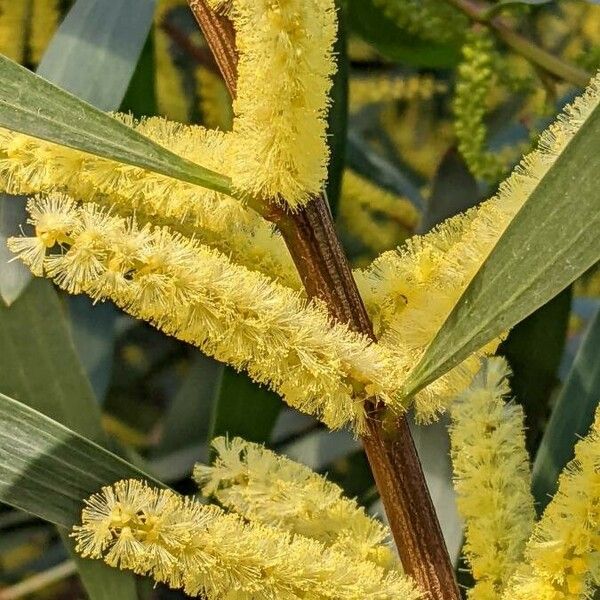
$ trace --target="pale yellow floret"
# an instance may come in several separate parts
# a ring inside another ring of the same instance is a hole
[[[155,14],[154,31],[155,88],[157,107],[160,114],[182,123],[189,121],[190,101],[184,86],[184,73],[176,64],[173,55],[172,41],[169,35],[163,28],[163,24],[169,13],[178,7],[187,6],[187,0],[159,0]]]
[[[110,215],[92,203],[77,206],[68,198],[55,195],[49,199],[39,198],[29,202],[30,221],[36,228],[36,237],[10,240],[9,246],[38,271],[42,263],[44,273],[69,293],[87,293],[97,300],[110,299],[134,316],[149,321],[166,333],[198,346],[206,353],[249,373],[252,378],[273,388],[292,406],[319,417],[332,428],[352,422],[360,429],[364,416],[364,400],[373,395],[398,410],[404,408],[397,401],[396,392],[400,384],[396,377],[395,362],[391,354],[361,335],[331,320],[325,306],[317,302],[309,303],[299,294],[257,273],[235,264],[222,254],[162,227],[138,226],[134,220]],[[40,251],[53,241],[59,245],[40,262]]]
[[[79,201],[100,203],[126,216],[135,213],[139,221],[151,220],[154,224],[167,225],[235,257],[236,261],[293,287],[301,286],[291,258],[280,235],[275,232],[273,227],[252,210],[230,197],[163,176],[6,130],[0,128],[0,190],[15,194],[29,194],[62,191]],[[226,145],[234,143],[233,136],[199,127],[183,125],[160,118],[150,118],[137,122],[124,115],[116,115],[119,119],[179,155],[220,172],[228,169],[223,159]]]
[[[59,24],[60,16],[60,0],[32,0],[29,42],[30,59],[33,64],[38,64],[42,57]],[[12,0],[15,4],[24,0]]]
[[[216,128],[225,131],[231,130],[233,123],[233,116],[231,102],[231,98],[222,78],[210,70],[202,66],[198,66],[195,72],[196,82],[196,89],[199,102],[199,107],[204,125],[210,128]]]
[[[385,75],[366,76],[350,79],[349,92],[349,108],[352,113],[367,105],[404,100],[427,100],[432,98],[434,94],[446,91],[446,86],[429,76],[417,76],[401,77]]]
[[[16,62],[22,63],[25,57],[27,23],[30,9],[30,0],[0,0],[0,53],[6,56]]]
[[[560,476],[558,490],[535,529],[526,549],[526,563],[514,578],[503,596],[505,600],[575,600],[590,597],[593,587],[600,585],[600,411],[598,409],[594,423],[588,435],[576,445],[574,460],[568,465]]]
[[[400,244],[417,226],[419,219],[419,213],[409,200],[387,191],[352,171],[348,169],[344,172],[339,210],[341,222],[348,232],[372,250],[376,252],[392,248]]]
[[[231,440],[221,437],[212,441],[212,446],[216,453],[212,466],[197,464],[194,470],[194,478],[205,496],[213,496],[224,506],[251,521],[273,526],[286,531],[314,539],[354,559],[372,561],[387,569],[395,563],[392,552],[385,542],[391,538],[389,530],[383,524],[368,516],[356,502],[345,497],[340,487],[328,481],[305,466],[278,455],[262,446],[237,438]]]
[[[525,440],[522,409],[519,405],[504,402],[504,398],[510,391],[508,384],[509,369],[504,358],[491,358],[484,362],[473,383],[451,407],[452,424],[450,429],[451,451],[458,510],[465,521],[465,542],[464,551],[476,582],[468,594],[471,600],[494,600],[500,598],[501,591],[522,560],[524,548],[533,527],[535,513],[531,491],[531,474]]]
[[[537,149],[525,156],[509,178],[500,185],[498,194],[478,207],[447,221],[434,231],[422,237],[414,237],[400,250],[382,254],[368,269],[356,273],[360,288],[373,321],[380,343],[394,350],[401,370],[404,366],[409,369],[416,364],[511,221],[537,187],[580,128],[598,104],[600,97],[600,78],[596,77],[581,96],[542,134]],[[479,367],[479,361],[476,353],[460,366],[445,375],[417,394],[415,401],[418,419],[428,420],[449,404],[454,396],[466,386]],[[478,353],[485,354],[493,350],[495,343]]]
[[[73,528],[77,551],[85,558],[102,559],[111,566],[146,575],[175,589],[181,588],[190,596],[203,596],[206,600],[257,599],[298,600],[310,598],[316,600],[416,600],[420,596],[411,580],[393,571],[387,571],[368,561],[351,560],[345,555],[314,540],[255,523],[247,523],[238,515],[227,514],[217,507],[204,505],[166,489],[155,489],[138,480],[123,480],[86,499],[82,515],[82,524]]]
[[[234,147],[229,159],[233,184],[239,192],[262,198],[275,198],[285,202],[293,209],[307,203],[313,195],[321,191],[325,179],[329,152],[326,137],[326,113],[331,80],[335,67],[332,51],[337,29],[335,4],[333,0],[233,0],[225,3],[221,0],[210,0],[209,4],[216,8],[225,5],[236,30],[236,42],[239,53],[237,98],[234,103],[234,131],[245,143]]]

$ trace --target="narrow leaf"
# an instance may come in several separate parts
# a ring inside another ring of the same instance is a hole
[[[163,434],[156,455],[162,455],[180,450],[188,446],[198,445],[207,441],[216,392],[221,380],[223,366],[198,352],[191,365],[181,387],[172,402],[164,419]]]
[[[14,256],[9,251],[5,242],[18,231],[18,226],[26,222],[25,199],[23,198],[10,196],[6,194],[0,194],[0,297],[6,306],[10,306],[19,296],[31,278],[31,272],[18,261],[13,261]]]
[[[0,55],[0,76],[3,84],[0,88],[0,126],[55,143],[119,162],[132,165],[217,191],[225,193],[230,193],[230,179],[176,155],[129,127],[5,57]]]
[[[509,225],[409,377],[405,387],[406,395],[410,396],[463,360],[473,352],[516,324],[553,298],[600,259],[600,198],[597,187],[597,174],[600,168],[600,153],[597,148],[600,137],[600,108],[596,107],[537,185],[522,208]]]
[[[38,74],[103,111],[117,110],[120,106],[134,72],[152,24],[156,0],[78,0],[66,16],[47,49],[37,70]]]
[[[156,485],[161,485],[137,468],[57,422],[15,400],[0,394],[0,501],[35,515],[59,526],[70,529],[79,520],[83,500],[101,488],[123,478],[142,478],[150,480]]]
[[[34,279],[20,298],[10,308],[0,307],[0,391],[34,408],[76,430],[81,434],[101,443],[104,438],[100,425],[100,413],[91,388],[75,352],[66,320],[57,295],[50,283],[42,279]]]
[[[210,439],[221,435],[238,436],[253,442],[268,442],[283,403],[278,396],[265,388],[253,383],[245,374],[237,372],[229,367],[225,367],[218,392],[218,398],[214,405],[210,435]]]
[[[577,441],[587,433],[593,421],[595,412],[600,400],[600,310],[591,323],[578,352],[565,384],[557,401],[546,429],[534,463],[533,474],[533,490],[539,512],[542,512],[556,491],[560,472],[574,456],[573,450]]]

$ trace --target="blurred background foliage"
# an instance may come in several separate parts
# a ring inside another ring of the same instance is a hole
[[[410,14],[390,0],[344,0],[340,5],[339,71],[332,94],[330,126],[332,156],[328,195],[342,241],[354,266],[366,265],[375,257],[489,196],[546,124],[578,91],[572,84],[554,79],[500,43],[484,26],[474,24],[443,0],[414,0]],[[47,282],[32,281],[16,263],[10,263],[3,242],[0,251],[0,392],[23,401],[94,439],[107,435],[109,447],[182,492],[193,492],[189,477],[193,462],[207,460],[208,440],[223,433],[264,443],[328,475],[373,512],[382,512],[364,452],[349,432],[328,433],[319,423],[286,407],[276,396],[187,346],[105,305],[93,308],[87,299],[58,297]],[[0,51],[105,110],[119,110],[228,129],[232,122],[231,100],[185,0],[0,0]],[[537,492],[543,499],[554,476],[548,464],[569,460],[573,437],[586,430],[600,395],[600,319],[593,320],[600,304],[600,270],[594,270],[515,328],[500,348],[513,368],[512,385],[516,398],[525,408],[532,461],[542,445],[536,464]],[[0,512],[0,598],[77,598],[85,594],[58,533],[48,523],[5,507]],[[511,25],[546,49],[590,73],[600,67],[600,6],[581,0],[505,2],[504,13]],[[414,426],[415,437],[451,554],[456,560],[463,540],[451,489],[446,428],[443,422],[427,428]],[[116,596],[81,572],[91,597],[178,597],[144,582],[122,584]],[[0,203],[0,242],[23,220],[21,203]],[[575,393],[582,404],[578,423],[565,422]],[[543,434],[547,427],[556,443]]]

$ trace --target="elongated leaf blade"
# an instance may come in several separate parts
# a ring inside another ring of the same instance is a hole
[[[238,436],[250,441],[262,443],[268,442],[282,407],[282,401],[277,395],[265,388],[253,383],[244,373],[238,373],[230,367],[224,367],[217,398],[213,406],[212,421],[209,434],[209,439],[223,435],[231,437]]]
[[[0,88],[0,126],[52,142],[123,163],[132,165],[220,192],[230,193],[230,183],[229,179],[174,154],[131,128],[17,64],[0,54],[0,77],[3,84]]]
[[[31,278],[31,272],[22,264],[17,264],[21,261],[11,261],[14,257],[7,248],[6,243],[7,239],[17,233],[19,225],[26,223],[25,199],[10,196],[6,194],[0,194],[0,301],[9,306],[17,299]]]
[[[39,75],[102,110],[117,110],[121,104],[152,23],[156,0],[78,0],[69,12],[54,35],[37,69]],[[17,261],[8,263],[3,254],[8,254],[4,241],[0,239],[0,293],[8,305],[18,298],[31,278],[31,274]],[[10,217],[20,213],[25,216],[24,203],[4,194],[0,199],[0,224],[9,225]],[[15,235],[18,225],[25,222],[27,218],[23,218],[6,231],[7,235]]]
[[[95,397],[74,349],[67,322],[56,293],[49,282],[35,278],[20,297],[10,308],[0,307],[0,391],[12,395],[28,405],[60,421],[89,438],[102,443],[106,441],[100,423],[100,412]],[[111,569],[101,563],[79,560],[75,556],[79,573],[91,600],[132,600],[137,597],[134,577],[130,574]],[[29,490],[23,499],[32,502],[37,498],[42,511],[50,492],[42,485],[34,492],[36,483],[45,483],[27,480],[23,485],[25,490]],[[20,482],[15,490],[6,490],[7,496],[0,499],[10,503],[11,493],[17,501],[21,497]],[[44,465],[39,472],[51,482],[62,482]],[[58,528],[68,550],[73,554],[73,544],[63,530]],[[33,504],[14,504],[19,507],[45,518],[44,514],[37,513]],[[81,469],[96,469],[92,460],[85,467],[86,459],[81,456]],[[43,455],[39,460],[45,465]],[[8,460],[8,465],[18,464]],[[24,474],[15,473],[16,478]]]
[[[597,175],[600,170],[600,155],[598,144],[600,137],[600,108],[596,108],[538,185],[525,204],[509,225],[411,374],[405,388],[406,396],[411,395],[458,364],[473,352],[518,323],[554,297],[600,259],[600,196],[598,192]]]
[[[83,499],[100,490],[102,486],[111,484],[123,478],[142,478],[152,481],[156,486],[160,484],[138,469],[84,437],[29,407],[0,393],[0,500],[14,507],[28,512],[57,525],[69,529],[80,520]]]
[[[47,49],[37,70],[38,74],[103,111],[117,110],[120,106],[136,67],[139,57],[152,24],[156,0],[78,0],[65,18]]]
[[[600,310],[588,327],[589,328],[578,352],[565,384],[557,401],[546,429],[534,463],[533,474],[533,490],[539,512],[542,512],[556,491],[560,472],[574,456],[574,447],[577,441],[587,433],[593,421],[595,412],[600,400]]]

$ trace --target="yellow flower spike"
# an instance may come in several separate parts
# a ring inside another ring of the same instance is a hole
[[[205,496],[214,496],[220,504],[239,514],[249,521],[265,524],[296,534],[312,538],[355,559],[371,561],[385,568],[391,567],[395,562],[391,551],[385,542],[392,537],[387,527],[369,516],[355,501],[344,497],[342,489],[301,464],[274,453],[259,445],[237,438],[231,440],[221,437],[213,440],[212,445],[217,454],[211,466],[197,464],[194,469],[194,478]]]
[[[459,149],[473,175],[491,183],[496,183],[502,175],[506,167],[498,154],[487,150],[487,128],[485,124],[487,109],[486,104],[495,79],[494,39],[488,30],[482,27],[469,32],[462,50],[463,60],[458,68],[458,75],[453,106],[455,130]]]
[[[311,196],[320,192],[325,180],[329,153],[326,138],[326,112],[328,105],[328,95],[335,66],[332,52],[337,30],[335,5],[333,0],[233,0],[229,2],[210,0],[209,4],[216,9],[225,6],[236,30],[236,42],[239,53],[237,98],[234,103],[234,132],[245,142],[235,147],[229,157],[232,181],[238,192],[260,198],[274,198],[285,202],[293,209],[307,203]]]
[[[584,94],[575,100],[541,136],[536,149],[524,157],[508,179],[502,183],[496,196],[472,210],[446,221],[430,234],[412,237],[403,248],[382,254],[369,268],[354,273],[372,319],[380,343],[396,355],[399,370],[409,369],[416,364],[511,221],[597,106],[600,99],[600,76],[596,76],[590,83]],[[450,405],[455,396],[467,386],[479,367],[479,358],[494,351],[497,340],[417,394],[415,400],[417,419],[429,421]]]
[[[469,593],[471,600],[491,600],[499,598],[503,587],[521,562],[525,545],[533,527],[535,513],[530,489],[531,477],[525,442],[522,408],[516,405],[505,403],[504,398],[510,391],[507,380],[509,370],[505,360],[500,358],[491,358],[484,362],[471,387],[463,393],[451,408],[452,424],[450,430],[451,450],[458,509],[466,524],[465,554],[470,564],[476,583]]]
[[[349,104],[350,112],[354,112],[365,106],[372,104],[405,100],[429,100],[437,93],[445,92],[446,88],[445,84],[436,82],[431,76],[392,77],[385,75],[375,75],[377,76],[360,77],[351,79],[349,87]]]
[[[139,208],[148,216],[179,222],[186,221],[189,228],[202,227],[216,231],[222,230],[224,221],[241,219],[248,211],[237,201],[222,194],[135,167],[119,163],[6,130],[0,128],[0,188],[8,193],[29,194],[62,191],[81,201],[100,201],[130,214]],[[223,159],[228,145],[234,142],[230,136],[196,126],[187,126],[157,118],[149,118],[138,122],[126,115],[114,115],[120,120],[182,157],[209,168],[222,170],[227,166]]]
[[[526,562],[511,582],[504,595],[505,600],[533,600],[538,586],[551,591],[555,595],[547,597],[563,600],[574,600],[588,597],[594,587],[600,585],[600,538],[597,533],[600,526],[600,472],[598,468],[600,461],[600,408],[588,435],[575,446],[575,458],[567,466],[560,477],[558,490],[534,530],[525,552]]]
[[[109,565],[147,575],[174,588],[181,588],[191,596],[201,596],[209,600],[224,600],[232,598],[281,598],[287,600],[310,598],[317,600],[393,600],[397,598],[416,600],[421,596],[409,579],[395,572],[388,572],[368,561],[354,560],[313,540],[254,523],[247,523],[238,515],[227,514],[217,507],[204,505],[165,489],[154,489],[142,481],[125,480],[106,487],[86,500],[81,525],[75,526],[72,535],[76,541],[76,550],[84,557],[105,560]]]
[[[26,38],[27,23],[29,12],[29,0],[0,0],[0,53],[5,55],[16,62],[22,63],[24,59]]]
[[[268,222],[236,200],[220,194],[132,167],[96,157],[0,128],[0,189],[12,194],[28,194],[63,191],[78,201],[100,203],[125,216],[135,213],[140,222],[149,221],[158,225],[167,225],[233,256],[238,263],[297,289],[301,287],[299,278],[288,251],[281,237]],[[157,118],[145,119],[138,123],[123,115],[116,116],[162,145],[184,157],[220,171],[228,167],[224,162],[224,146],[235,142],[231,136],[197,127],[187,126]]]
[[[297,293],[233,263],[222,254],[167,229],[148,225],[139,228],[133,220],[111,215],[91,203],[76,207],[74,219],[70,211],[71,200],[57,195],[30,203],[32,221],[35,226],[48,211],[55,215],[57,205],[69,206],[68,217],[56,227],[66,235],[59,247],[51,250],[43,262],[44,273],[70,293],[85,292],[97,300],[109,298],[136,317],[148,320],[166,333],[196,345],[208,354],[246,371],[257,381],[268,385],[280,393],[292,406],[321,418],[333,429],[352,421],[360,429],[364,414],[363,403],[367,394],[372,394],[399,410],[403,409],[395,395],[400,383],[396,378],[395,361],[390,353],[343,325],[333,322],[323,304],[308,302]],[[28,248],[41,246],[35,239],[9,241],[25,262],[29,260]]]
[[[396,246],[408,236],[416,228],[419,218],[419,213],[410,201],[385,190],[348,169],[344,173],[340,203],[340,218],[346,229],[368,247],[375,251],[382,251]]]
[[[54,34],[58,26],[60,18],[60,0],[32,0],[29,41],[30,59],[33,64],[37,64],[41,61],[42,56]],[[12,0],[13,4],[25,3],[22,0],[16,1]]]

